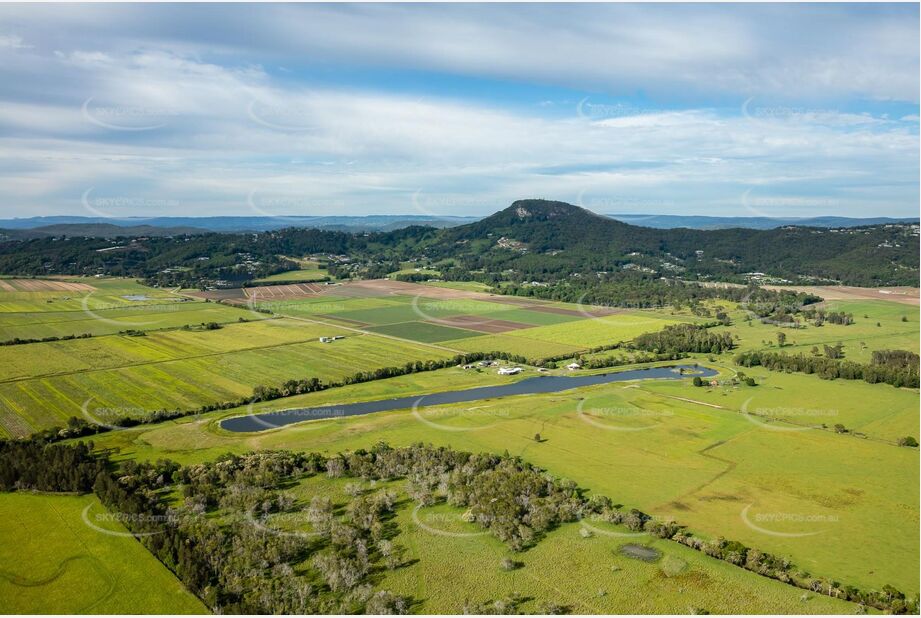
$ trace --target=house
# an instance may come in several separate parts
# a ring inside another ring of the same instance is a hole
[[[491,360],[483,360],[478,363],[479,366],[484,367],[488,367],[493,365],[497,363]]]
[[[498,371],[498,375],[512,375],[520,373],[523,369],[519,367],[501,367]]]
[[[329,337],[322,336],[318,338],[321,343],[328,343],[332,341],[333,340]]]
[[[581,369],[581,365],[576,362],[574,362],[569,364],[566,368],[571,371]]]
[[[718,380],[716,379],[714,379],[710,381],[710,386],[713,387],[718,387],[720,384]]]

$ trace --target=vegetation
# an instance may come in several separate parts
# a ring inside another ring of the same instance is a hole
[[[832,379],[863,380],[872,384],[884,383],[899,387],[919,388],[919,358],[917,354],[900,350],[894,351],[887,350],[875,352],[873,360],[870,364],[861,364],[845,360],[839,361],[841,348],[826,346],[826,357],[787,354],[762,351],[743,352],[735,357],[736,364],[746,367],[761,366],[773,371],[792,371],[815,374],[824,379]]]
[[[256,234],[207,234],[164,237],[130,237],[117,239],[49,237],[0,244],[0,272],[20,275],[57,274],[104,274],[144,278],[150,285],[191,287],[226,286],[301,270],[297,262],[280,256],[321,254],[331,256],[328,268],[330,276],[377,278],[400,271],[404,262],[452,260],[453,266],[441,269],[444,279],[489,282],[509,281],[519,286],[527,282],[567,281],[573,278],[599,283],[617,281],[622,273],[639,273],[638,284],[649,290],[666,288],[655,280],[662,276],[747,282],[745,273],[762,272],[792,280],[809,277],[859,286],[914,284],[918,278],[918,245],[909,225],[866,226],[837,233],[811,228],[786,227],[769,230],[735,229],[720,230],[656,229],[631,226],[561,202],[523,200],[481,221],[452,228],[410,227],[394,231],[362,234],[294,228]],[[658,294],[635,296],[642,307]],[[893,247],[883,255],[876,248],[883,242]]]
[[[575,483],[553,479],[539,469],[514,457],[467,453],[420,444],[396,449],[380,442],[369,451],[342,452],[329,459],[315,453],[266,452],[224,457],[214,463],[183,468],[167,460],[149,464],[130,462],[113,476],[99,469],[92,489],[113,512],[135,514],[127,525],[155,555],[213,610],[223,613],[345,613],[383,606],[396,613],[407,611],[412,601],[387,591],[374,592],[365,582],[376,559],[398,568],[399,560],[386,560],[398,552],[388,538],[387,515],[392,513],[398,497],[387,489],[354,497],[344,517],[336,518],[330,502],[314,497],[305,514],[320,542],[307,542],[302,534],[262,534],[251,520],[257,510],[262,516],[291,510],[294,502],[276,491],[284,482],[323,472],[331,478],[349,477],[377,483],[405,479],[407,492],[419,506],[431,505],[441,497],[450,504],[467,509],[471,519],[517,552],[537,544],[550,530],[588,516],[673,541],[748,570],[822,594],[898,613],[915,612],[918,604],[890,585],[875,593],[799,574],[789,561],[723,538],[712,540],[697,537],[673,521],[659,521],[636,509],[624,511],[602,496],[587,498]],[[39,445],[38,449],[70,455],[46,455],[48,486],[71,492],[74,485],[67,469],[53,464],[69,456],[77,462],[109,466],[106,456],[91,454],[87,448]],[[185,504],[168,514],[157,494],[172,480],[181,484]],[[326,586],[315,588],[292,568],[307,558]],[[22,469],[20,451],[0,450],[0,468]],[[201,518],[202,513],[224,514],[223,525],[213,517]],[[247,514],[251,518],[226,517]],[[12,486],[22,486],[17,477]]]

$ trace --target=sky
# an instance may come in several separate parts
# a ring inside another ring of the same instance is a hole
[[[919,216],[919,8],[917,4],[450,4],[209,4],[205,5],[1,4],[0,17],[0,218],[58,215],[121,217],[246,215],[255,216],[399,214],[483,216],[524,198],[560,199],[602,213],[737,216]]]

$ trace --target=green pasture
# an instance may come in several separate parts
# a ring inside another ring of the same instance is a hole
[[[640,312],[625,314],[618,314],[573,322],[549,325],[509,332],[507,336],[524,338],[574,346],[583,349],[632,339],[641,334],[660,330],[666,326],[680,321]]]
[[[624,544],[637,542],[625,528],[597,522],[567,524],[553,531],[528,551],[516,554],[477,525],[464,521],[462,510],[442,503],[419,509],[402,491],[402,482],[363,486],[364,492],[388,488],[401,495],[395,521],[400,532],[392,541],[406,548],[403,567],[383,573],[380,587],[413,598],[416,613],[453,614],[462,613],[465,599],[475,603],[505,598],[516,593],[525,599],[519,611],[539,613],[552,603],[577,614],[652,613],[687,613],[697,610],[724,613],[849,613],[855,610],[850,604],[811,594],[772,581],[712,559],[674,543],[640,538],[640,543],[661,552],[661,557],[651,564],[621,555],[620,549]],[[319,477],[308,478],[289,491],[300,504],[308,504],[313,496],[328,496],[335,505],[346,505],[350,499],[343,489],[354,480]],[[500,564],[507,557],[521,564],[514,570],[504,570]],[[309,523],[298,529],[308,530]]]
[[[783,332],[787,339],[781,351],[788,354],[799,353],[810,354],[814,345],[822,354],[824,345],[843,344],[844,358],[863,363],[869,362],[873,350],[899,349],[919,352],[919,321],[917,308],[889,301],[869,300],[864,301],[832,301],[827,303],[827,310],[842,311],[853,314],[855,323],[847,326],[827,323],[818,328],[811,322],[803,322],[804,329],[782,328],[772,324],[763,324],[755,319],[746,323],[741,312],[733,314],[733,325],[729,327],[720,327],[719,330],[727,330],[738,336],[739,350],[760,349],[778,349],[777,332]],[[903,315],[908,322],[902,321]]]
[[[183,461],[201,461],[225,452],[274,447],[330,452],[371,446],[380,439],[399,446],[424,441],[471,451],[510,452],[627,506],[679,521],[702,536],[731,538],[766,551],[790,557],[803,571],[876,590],[888,583],[908,592],[917,588],[918,540],[918,452],[881,441],[790,425],[791,431],[778,430],[731,407],[742,398],[755,397],[765,407],[780,407],[786,399],[772,400],[769,386],[739,387],[737,394],[707,396],[687,380],[678,382],[650,381],[593,387],[554,394],[522,396],[422,409],[417,416],[407,411],[308,422],[264,433],[235,435],[219,429],[215,423],[189,420],[98,436],[99,445],[119,447],[125,457],[154,458],[164,456]],[[375,385],[390,397],[406,394],[408,385],[399,388],[400,379],[356,386],[266,404],[256,409],[278,409],[375,398]],[[481,374],[461,376],[454,368],[429,376],[415,376],[412,387],[432,392],[442,380],[446,388],[457,387],[458,381],[478,381]],[[805,391],[823,386],[816,376],[787,376],[787,387]],[[830,393],[825,407],[859,413],[848,405],[855,392]],[[881,386],[861,384],[867,390]],[[485,384],[499,378],[489,375]],[[544,441],[533,441],[538,432]]]
[[[126,529],[101,506],[95,496],[40,495],[19,492],[0,494],[0,605],[6,613],[47,614],[140,614],[144,613],[207,614],[206,608],[159,562],[134,538],[127,535]],[[93,529],[85,522],[115,533],[111,535]]]

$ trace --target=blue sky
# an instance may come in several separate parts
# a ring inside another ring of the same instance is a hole
[[[390,5],[4,5],[0,10],[0,218],[63,214],[112,217],[176,215],[487,214],[527,196],[560,199],[604,213],[708,214],[726,216],[918,216],[919,204],[919,17],[917,4],[639,5]]]

